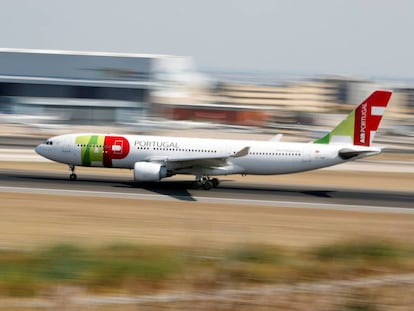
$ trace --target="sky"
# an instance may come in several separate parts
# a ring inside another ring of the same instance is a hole
[[[413,58],[414,54],[414,1],[404,0],[285,0],[152,0],[148,1],[134,0],[109,1],[105,0],[0,0],[0,47],[19,48],[168,54],[192,56],[198,68],[203,70],[305,74],[332,74],[362,77],[401,78],[414,78]]]

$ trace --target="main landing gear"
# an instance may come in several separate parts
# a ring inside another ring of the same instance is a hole
[[[75,180],[77,179],[77,175],[75,173],[75,165],[69,165],[69,166],[71,173],[69,176],[69,179],[74,181]]]
[[[203,176],[201,177],[197,177],[195,181],[193,183],[193,187],[196,189],[202,188],[205,190],[209,190],[212,188],[216,188],[219,184],[220,183],[218,179],[216,178],[211,178],[207,176]]]

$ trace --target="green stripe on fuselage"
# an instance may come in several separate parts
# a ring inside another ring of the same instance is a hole
[[[103,151],[105,136],[93,135],[87,135],[83,136],[78,136],[75,143],[81,146],[81,160],[83,166],[102,166],[103,160]]]

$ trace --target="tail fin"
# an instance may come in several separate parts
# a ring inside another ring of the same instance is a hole
[[[348,144],[362,146],[370,146],[373,140],[382,118],[383,114],[391,96],[392,92],[388,91],[376,90],[356,108],[341,123],[325,136],[314,141],[314,143],[321,144],[336,144],[334,143]]]

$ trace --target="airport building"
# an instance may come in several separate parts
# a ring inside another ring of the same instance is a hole
[[[80,124],[133,123],[146,117],[150,110],[153,93],[161,94],[165,93],[184,92],[189,85],[200,76],[194,69],[191,58],[165,55],[129,54],[112,53],[11,49],[0,49],[0,113],[13,113],[26,115],[47,117],[49,122],[54,119],[58,122]]]
[[[247,82],[223,81],[217,80],[215,84],[196,70],[191,58],[167,55],[130,54],[120,53],[82,52],[15,49],[0,49],[0,115],[15,114],[31,118],[30,124],[49,124],[58,123],[82,125],[129,125],[141,132],[143,121],[153,117],[160,117],[174,120],[188,120],[241,125],[263,126],[286,123],[330,126],[338,121],[333,115],[347,113],[350,108],[361,101],[374,89],[388,87],[373,82],[339,77],[326,77],[280,83],[259,84],[254,80]],[[411,88],[395,89],[387,114],[388,119],[411,121],[414,114],[414,93]]]

